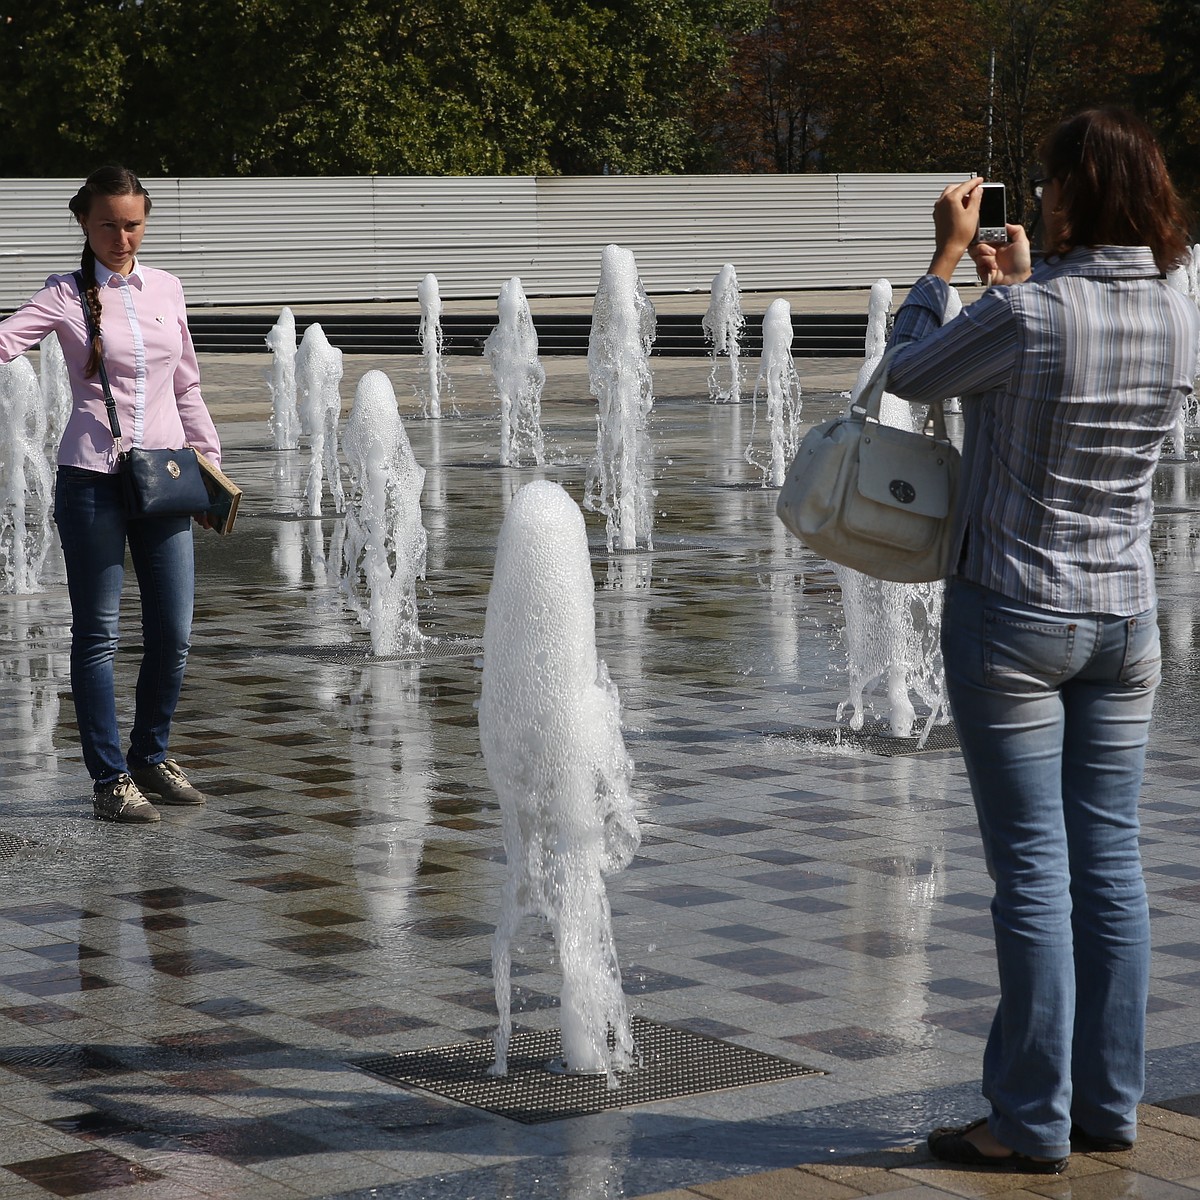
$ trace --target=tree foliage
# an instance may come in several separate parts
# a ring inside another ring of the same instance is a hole
[[[1195,197],[1200,183],[1200,0],[730,0],[337,0],[28,0],[0,0],[0,174],[80,176],[101,160],[124,160],[146,174],[488,174],[715,171],[832,171],[987,170],[1008,183],[1019,211],[1043,135],[1056,120],[1088,104],[1123,101],[1145,109],[1161,132],[1174,170]]]
[[[10,174],[79,174],[106,157],[127,160],[146,173],[176,174],[657,172],[686,170],[701,163],[704,152],[690,118],[692,94],[718,88],[731,53],[729,34],[760,21],[766,0],[610,0],[597,5],[558,0],[378,0],[258,0],[0,0],[0,170]]]

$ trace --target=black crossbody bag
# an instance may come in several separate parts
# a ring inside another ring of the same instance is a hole
[[[212,503],[194,450],[187,446],[177,449],[147,449],[139,447],[123,448],[121,429],[102,354],[98,370],[104,395],[110,429],[116,447],[126,513],[131,518],[178,516],[189,516],[207,511]],[[74,273],[89,340],[95,340],[95,330],[84,292],[82,271]]]

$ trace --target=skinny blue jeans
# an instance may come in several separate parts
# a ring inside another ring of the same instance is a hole
[[[85,765],[96,786],[110,782],[127,769],[161,762],[166,757],[171,724],[180,693],[188,651],[194,599],[194,564],[191,517],[126,518],[117,476],[60,466],[56,480],[54,517],[63,549],[72,615],[71,682]],[[127,542],[139,585],[144,649],[135,691],[135,710],[127,757],[122,751],[114,688],[114,665]]]
[[[1001,996],[984,1055],[982,1092],[992,1105],[988,1126],[1001,1143],[1023,1154],[1056,1158],[1069,1154],[1072,1122],[1092,1135],[1133,1140],[1144,1081],[1144,1033],[1150,950],[1149,918],[1138,844],[1138,803],[1154,696],[1162,669],[1155,610],[1132,617],[1091,614],[1067,615],[1016,603],[1003,595],[954,579],[946,590],[942,634],[948,692],[973,793],[994,893],[992,909]]]

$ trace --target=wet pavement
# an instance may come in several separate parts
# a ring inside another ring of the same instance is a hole
[[[234,536],[197,535],[198,604],[190,665],[171,750],[212,800],[202,811],[164,809],[163,824],[146,830],[93,823],[68,691],[68,601],[60,582],[35,596],[0,596],[0,874],[0,1200],[21,1196],[443,1198],[595,1198],[659,1193],[738,1197],[909,1195],[1185,1196],[1200,1193],[1200,785],[1194,729],[1200,464],[1163,464],[1155,485],[1165,673],[1144,796],[1144,848],[1155,935],[1145,1138],[1133,1156],[1077,1156],[1063,1181],[943,1171],[914,1149],[929,1126],[979,1115],[979,1061],[996,994],[986,880],[962,763],[953,749],[887,756],[828,739],[847,686],[837,585],[829,569],[785,533],[744,447],[768,448],[761,407],[708,405],[703,361],[655,360],[655,550],[608,556],[601,522],[590,514],[599,649],[620,692],[646,837],[634,865],[609,882],[618,951],[633,1014],[817,1068],[821,1073],[528,1126],[386,1082],[355,1067],[360,1058],[486,1039],[495,1024],[488,949],[504,870],[497,803],[487,783],[476,730],[480,643],[496,533],[515,489],[534,478],[557,479],[578,499],[596,431],[582,360],[547,362],[546,468],[498,468],[499,421],[481,362],[451,360],[460,416],[420,421],[415,359],[346,358],[345,400],[368,367],[389,371],[425,482],[428,576],[420,590],[422,630],[436,639],[418,659],[372,660],[367,639],[325,572],[337,519],[297,519],[307,456],[268,450],[265,355],[203,359],[206,392],[226,445],[226,467],[247,492]],[[514,951],[515,1028],[555,1029],[558,980],[549,933],[530,919]],[[806,424],[838,409],[858,363],[799,361]],[[139,627],[129,588],[118,665],[121,711],[129,711]]]

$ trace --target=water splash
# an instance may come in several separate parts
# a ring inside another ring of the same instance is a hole
[[[705,337],[712,347],[708,384],[710,400],[714,402],[740,403],[741,379],[739,356],[740,352],[740,339],[745,323],[740,302],[740,291],[733,264],[725,264],[711,282],[710,303],[702,323]],[[727,355],[729,362],[729,387],[722,389],[719,384],[719,355]]]
[[[418,284],[418,297],[421,313],[418,334],[421,345],[426,387],[422,395],[422,415],[431,419],[440,419],[442,415],[441,395],[444,391],[452,396],[452,387],[444,365],[444,340],[441,324],[442,304],[436,275],[428,272]]]
[[[425,577],[427,535],[422,523],[420,498],[426,472],[416,461],[399,413],[392,383],[381,370],[366,371],[357,385],[354,403],[347,422],[344,445],[351,483],[340,556],[340,586],[363,627],[369,630],[374,654],[394,654],[417,649],[425,640],[418,630],[417,580]]]
[[[648,355],[655,336],[655,311],[640,281],[633,253],[614,244],[604,247],[589,339],[588,364],[591,394],[598,399],[597,446],[586,478],[584,508],[605,514],[608,549],[633,550],[640,544],[653,549],[653,514],[649,480],[653,456],[647,426],[653,402],[653,384]]]
[[[1169,452],[1164,445],[1161,457],[1164,462],[1182,462],[1188,459],[1186,431],[1189,424],[1196,424],[1199,406],[1194,391],[1183,399],[1172,432],[1168,438],[1171,448]],[[1200,308],[1200,245],[1195,245],[1183,263],[1167,273],[1167,283],[1186,296]],[[1196,349],[1196,376],[1200,378],[1200,342]]]
[[[760,385],[765,385],[767,422],[770,432],[770,463],[759,462],[751,440],[745,451],[747,461],[759,467],[763,474],[763,486],[782,486],[787,469],[795,455],[800,440],[801,384],[791,353],[794,334],[791,319],[790,303],[781,297],[770,304],[763,319],[763,350],[753,396],[755,424]]]
[[[501,410],[500,464],[506,466],[519,467],[522,447],[530,454],[537,465],[545,464],[544,438],[540,423],[541,394],[545,381],[545,372],[538,359],[538,340],[531,313],[519,277],[512,277],[503,284],[498,299],[499,322],[484,344],[484,353],[490,363]]]
[[[272,365],[266,376],[272,400],[272,414],[268,423],[275,450],[293,450],[299,445],[300,423],[297,408],[296,373],[297,346],[295,318],[290,308],[284,306],[276,323],[266,336],[265,341],[272,354]]]
[[[616,954],[604,877],[627,866],[641,841],[629,785],[633,767],[623,744],[618,693],[596,651],[594,589],[583,514],[558,483],[536,480],[517,493],[501,527],[486,615],[479,731],[488,775],[500,801],[508,871],[492,953],[499,1022],[494,1073],[504,1075],[511,1024],[510,952],[512,939],[524,915],[541,915],[552,928],[562,970],[561,1011],[563,1060],[568,1071],[605,1073],[615,1087],[615,1073],[632,1064],[634,1048]]]
[[[839,722],[848,706],[851,710],[849,726],[856,731],[862,728],[871,690],[882,683],[884,694],[882,709],[893,735],[908,738],[917,719],[913,697],[929,711],[920,736],[925,738],[934,724],[948,720],[940,641],[943,583],[904,584],[880,580],[838,564],[831,564],[841,586],[849,676],[848,696],[836,709]],[[891,282],[881,278],[871,287],[864,359],[851,395],[852,406],[864,392],[885,351],[892,298]],[[900,398],[885,392],[881,406],[880,422],[899,428],[913,430],[912,406]]]
[[[342,352],[330,345],[320,325],[314,322],[305,330],[295,362],[300,429],[310,440],[310,466],[303,499],[303,515],[319,516],[326,474],[336,512],[344,509],[344,496],[338,452],[338,425],[340,414],[340,383],[343,372]]]
[[[0,364],[0,428],[5,429],[5,445],[0,457],[0,590],[6,593],[34,593],[42,590],[41,573],[52,543],[51,514],[53,503],[53,474],[46,455],[47,423],[38,376],[28,359],[21,355],[8,364]]]

